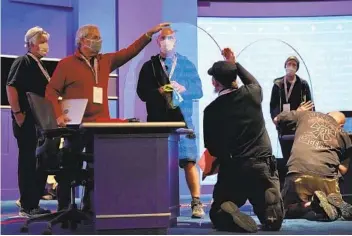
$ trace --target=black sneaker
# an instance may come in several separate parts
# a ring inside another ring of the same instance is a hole
[[[321,191],[315,191],[313,196],[311,205],[314,212],[315,212],[318,214],[324,213],[327,217],[326,221],[327,220],[330,221],[334,221],[338,219],[339,217],[338,211],[337,210],[334,206],[329,203],[327,197],[325,193]]]
[[[352,219],[352,205],[348,203],[343,200],[341,195],[336,193],[332,193],[334,194],[329,194],[327,197],[328,202],[337,208],[340,214],[343,218],[343,219],[351,221]]]
[[[38,207],[39,208],[36,208],[29,210],[21,208],[20,212],[19,213],[20,216],[29,217],[34,217],[39,215],[48,214],[52,212],[49,210]]]
[[[246,214],[241,212],[239,208],[232,202],[231,201],[227,201],[227,202],[222,203],[220,207],[222,211],[227,213],[231,215],[234,223],[238,227],[243,230],[247,232],[254,233],[258,231],[258,227],[256,223],[252,217]]]
[[[201,202],[199,199],[193,199],[191,203],[192,213],[192,218],[202,218],[205,214],[202,203]]]

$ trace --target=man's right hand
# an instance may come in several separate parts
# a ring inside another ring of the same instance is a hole
[[[15,120],[18,126],[21,127],[23,124],[25,120],[25,113],[21,113],[23,112],[15,114],[14,113]]]
[[[297,111],[309,111],[313,109],[314,105],[315,104],[311,101],[306,102],[300,103],[302,104],[298,107]]]
[[[66,116],[68,115],[61,115],[61,116],[57,118],[57,122],[58,126],[63,127],[65,127],[67,122],[71,121],[72,120],[68,117]]]

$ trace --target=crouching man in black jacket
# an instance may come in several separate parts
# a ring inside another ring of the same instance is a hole
[[[223,53],[227,60],[214,63],[207,73],[213,77],[212,81],[215,91],[220,95],[204,110],[204,143],[210,154],[219,160],[219,168],[218,179],[214,189],[213,196],[214,201],[211,207],[210,214],[211,221],[216,229],[224,231],[234,231],[255,232],[259,229],[253,218],[242,212],[238,209],[249,199],[264,229],[275,231],[280,230],[284,216],[284,212],[275,160],[272,154],[271,143],[266,129],[261,106],[262,98],[262,91],[258,81],[236,61],[233,52],[229,49],[225,49]],[[237,73],[244,85],[238,89],[236,82]]]

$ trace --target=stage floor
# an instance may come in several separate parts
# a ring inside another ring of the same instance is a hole
[[[316,222],[304,220],[285,220],[282,227],[281,231],[277,232],[264,232],[260,231],[256,234],[285,234],[287,235],[308,234],[329,235],[334,234],[345,235],[352,234],[352,223],[347,221],[323,222]],[[175,235],[191,235],[214,234],[237,234],[235,233],[231,233],[215,231],[212,227],[208,214],[204,219],[190,219],[191,212],[189,204],[191,200],[187,199],[181,199],[181,215],[178,219],[178,227],[168,229],[168,234]],[[17,217],[18,209],[14,201],[1,202],[1,235],[20,234],[19,230],[21,225],[23,224],[23,218]],[[45,227],[43,223],[35,223],[30,228],[30,234],[41,234]],[[74,234],[91,234],[91,226],[86,226],[84,225],[79,227]],[[61,229],[59,225],[53,228],[53,234],[63,234],[69,235],[74,233],[68,230]],[[56,208],[56,201],[42,201],[41,205],[46,208],[53,210]],[[253,217],[258,223],[258,219],[254,216],[250,205],[245,205],[240,209],[248,214],[253,215]],[[206,213],[209,213],[210,203],[210,198],[206,197],[205,199],[202,199],[205,206]]]

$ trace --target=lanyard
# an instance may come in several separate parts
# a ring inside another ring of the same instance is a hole
[[[94,60],[94,68],[93,68],[88,60],[81,54],[81,58],[84,60],[91,70],[94,75],[96,84],[98,84],[98,61],[95,57]]]
[[[220,91],[218,95],[219,96],[221,96],[232,92],[237,89],[225,89],[221,91]]]
[[[296,81],[296,76],[293,82],[291,84],[289,91],[287,91],[287,81],[285,76],[284,81],[284,86],[285,94],[286,102],[287,104],[290,97],[294,86]]]
[[[39,61],[37,57],[35,57],[32,53],[28,52],[27,54],[34,59],[37,63],[44,76],[45,76],[48,81],[50,81],[51,77],[50,79],[50,76],[47,71],[43,66],[40,61]]]
[[[175,56],[173,61],[170,73],[169,75],[167,72],[166,66],[164,61],[160,58],[160,62],[164,71],[166,75],[168,75],[170,82],[173,75],[175,68],[177,64],[177,57]]]

